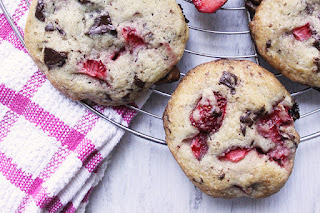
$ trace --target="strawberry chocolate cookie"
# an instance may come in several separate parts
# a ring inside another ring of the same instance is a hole
[[[205,193],[214,197],[231,198],[245,196],[253,198],[267,197],[279,191],[286,182],[292,171],[295,154],[300,138],[294,127],[294,120],[300,117],[298,109],[290,95],[277,79],[270,73],[252,62],[244,61],[220,60],[201,65],[190,71],[181,82],[170,100],[163,116],[164,126],[166,134],[166,140],[173,155],[191,181]]]
[[[262,57],[270,64],[281,72],[287,77],[294,81],[313,86],[320,87],[320,11],[320,0],[263,0],[257,10],[254,18],[250,25],[252,36]]]
[[[94,102],[105,105],[118,105],[132,102],[143,92],[160,79],[166,76],[182,56],[188,37],[188,28],[181,10],[174,0],[124,0],[34,0],[32,3],[25,32],[25,40],[29,53],[35,62],[55,87],[67,96],[75,100],[88,99]]]

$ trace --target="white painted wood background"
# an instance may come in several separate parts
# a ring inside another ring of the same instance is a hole
[[[103,180],[93,192],[87,209],[88,213],[121,212],[185,212],[233,212],[237,213],[266,212],[292,212],[320,212],[320,137],[301,143],[298,148],[294,170],[288,182],[280,192],[268,198],[258,200],[243,198],[228,200],[212,198],[204,194],[195,187],[184,174],[174,159],[166,146],[155,144],[127,133],[115,150]],[[252,45],[249,34],[243,35],[218,35],[190,30],[190,39],[187,45],[187,49],[218,55],[240,55],[253,53]],[[177,0],[182,6],[187,17],[190,21],[190,25],[221,31],[239,31],[248,30],[248,23],[245,11],[219,11],[215,14],[201,14],[197,12],[193,5],[182,0]],[[161,120],[138,114],[130,127],[159,138],[165,138]],[[320,114],[318,113],[310,117],[304,118],[296,122],[297,129],[301,136],[320,130]],[[302,115],[320,106],[320,94],[314,91],[295,98],[300,105]],[[157,95],[153,94],[143,109],[158,115],[162,115],[168,99]],[[179,65],[182,72],[186,72],[197,65],[213,59],[193,55],[185,54]],[[304,87],[280,76],[281,80],[291,93]],[[236,7],[245,5],[243,0],[230,0],[224,7]],[[171,93],[177,85],[161,85],[158,89]],[[271,67],[262,62],[263,66],[272,71]]]

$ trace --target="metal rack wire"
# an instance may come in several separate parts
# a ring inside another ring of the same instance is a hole
[[[112,120],[86,103],[79,100],[79,103],[100,117],[125,131],[152,142],[164,145],[166,145],[165,140],[148,135],[125,126]],[[253,53],[246,55],[225,56],[219,55],[214,55],[207,53],[199,52],[191,50],[185,49],[185,53],[216,59],[225,58],[233,59],[248,58],[254,58],[255,62],[259,65],[259,57],[254,46],[253,48]],[[20,41],[25,48],[24,38],[14,23],[5,6],[2,0],[0,0],[0,7],[13,30]],[[249,34],[249,31],[228,32],[205,29],[194,26],[188,25],[191,30],[215,34],[232,35]],[[137,111],[137,113],[141,113],[146,116],[150,116],[155,119],[162,119],[162,117],[132,106],[126,106]],[[320,136],[320,130],[311,134],[301,137],[301,142],[303,142],[319,136]],[[154,89],[150,89],[152,93],[162,96],[169,99],[172,96],[169,94],[153,88]],[[296,92],[290,94],[294,97],[302,95],[314,89],[309,87]],[[232,11],[238,10],[243,11],[247,9],[244,7],[222,7],[221,10]],[[316,109],[305,114],[301,115],[301,119],[312,115],[320,112],[320,107]],[[247,12],[248,21],[250,21],[250,15],[248,11]],[[25,0],[28,7],[30,6],[29,0]],[[192,0],[183,0],[189,3],[192,3]],[[279,77],[283,74],[276,74],[275,77]],[[182,78],[186,74],[181,73]]]

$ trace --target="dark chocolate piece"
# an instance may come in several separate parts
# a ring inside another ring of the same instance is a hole
[[[136,76],[134,78],[134,84],[139,88],[144,88],[145,84],[146,83],[141,80]]]
[[[314,60],[314,64],[317,66],[317,70],[314,71],[317,73],[319,73],[320,71],[320,59],[319,58],[315,58]]]
[[[245,115],[244,116],[240,116],[240,123],[241,121],[240,127],[241,131],[244,136],[246,135],[246,127],[251,127],[254,123],[256,121],[263,115],[265,111],[265,107],[263,107],[258,111],[247,111]]]
[[[110,16],[107,14],[108,15],[103,15],[98,17],[94,20],[94,24],[93,25],[90,29],[86,34],[87,35],[97,35],[107,33],[109,33],[115,36],[116,35],[117,35],[116,29],[112,24]]]
[[[240,126],[241,131],[244,137],[245,135],[246,137],[246,126],[247,128],[246,124],[241,123]]]
[[[313,44],[314,48],[315,46],[320,52],[320,40],[316,40]]]
[[[54,27],[52,23],[50,22],[49,24],[45,26],[45,31],[49,32],[50,31],[54,31]]]
[[[307,13],[307,14],[311,15],[313,13],[314,9],[312,5],[308,4],[307,5],[305,9]]]
[[[35,17],[42,22],[45,22],[45,15],[44,17],[45,8],[44,10],[45,4],[44,5],[43,0],[38,0],[38,1],[36,6]]]
[[[77,1],[81,4],[92,4],[92,2],[88,0],[79,0]]]
[[[267,49],[271,47],[271,40],[268,40],[266,43],[266,47]]]
[[[65,36],[66,34],[64,30],[58,25],[57,24],[56,28],[58,31],[60,35]]]
[[[225,71],[224,70],[222,77],[220,78],[219,83],[224,85],[230,88],[231,90],[231,94],[235,95],[234,94],[236,93],[235,90],[236,85],[237,87],[238,80],[237,76],[232,73]]]
[[[56,67],[62,67],[64,65],[67,58],[67,53],[65,52],[58,52],[50,48],[45,48],[44,53],[44,62],[49,69]]]
[[[223,180],[225,177],[225,173],[223,173],[223,174],[219,176],[219,180]]]
[[[296,103],[294,103],[293,107],[288,111],[290,116],[291,116],[294,121],[300,118],[299,107],[300,106]]]

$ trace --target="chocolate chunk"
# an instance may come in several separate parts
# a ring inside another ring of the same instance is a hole
[[[253,124],[255,119],[255,115],[253,113],[249,112],[246,112],[248,113],[244,116],[241,116],[240,118],[240,122],[247,125],[247,126],[251,127]]]
[[[146,83],[141,80],[136,76],[134,78],[134,83],[137,87],[142,88],[144,88],[145,84]]]
[[[45,15],[44,17],[45,8],[44,10],[45,4],[44,5],[43,0],[38,0],[36,8],[35,17],[42,22],[45,22]]]
[[[52,23],[50,22],[49,24],[45,26],[45,31],[49,32],[50,31],[54,31],[54,27]]]
[[[265,154],[267,153],[263,151],[260,147],[256,147],[256,151],[260,154]]]
[[[58,25],[57,24],[56,28],[58,31],[60,35],[65,36],[66,34],[64,30]]]
[[[240,127],[241,131],[244,136],[246,135],[246,127],[250,127],[263,115],[265,111],[265,107],[262,107],[260,110],[256,111],[247,111],[245,115],[244,116],[240,116],[240,123],[241,121]]]
[[[219,176],[219,180],[223,180],[225,177],[225,173],[223,173],[223,174]]]
[[[62,67],[64,65],[67,58],[67,53],[65,52],[58,52],[50,48],[45,48],[44,53],[44,61],[48,68],[50,69],[56,67]]]
[[[81,4],[92,4],[92,2],[88,0],[79,0],[77,1]]]
[[[314,61],[314,63],[317,67],[318,68],[314,71],[317,73],[319,73],[320,71],[320,59],[319,58],[315,58]]]
[[[313,44],[314,48],[315,46],[320,52],[320,41],[318,40],[316,40]]]
[[[314,9],[312,5],[308,4],[307,5],[305,9],[305,10],[307,13],[307,14],[311,15],[313,13]]]
[[[290,116],[292,117],[294,121],[300,118],[299,107],[297,103],[294,103],[293,107],[288,111]]]
[[[220,78],[219,83],[224,85],[230,88],[231,90],[231,94],[235,95],[234,94],[236,93],[235,90],[236,85],[237,87],[238,80],[237,76],[232,73],[225,71],[224,70],[222,77]]]
[[[60,34],[60,35],[65,36],[66,34],[64,30],[59,26],[57,20],[55,23],[56,27],[54,27],[54,25],[50,22],[47,26],[46,24],[45,31],[49,32],[50,31],[54,31],[56,28],[57,30]]]
[[[240,126],[241,131],[244,137],[245,135],[246,137],[246,128],[247,126],[245,124],[241,123]]]
[[[256,116],[256,118],[258,118],[262,116],[265,112],[266,111],[264,106],[260,108],[260,110],[254,112],[254,113]]]
[[[174,66],[172,70],[163,78],[161,79],[157,82],[154,84],[158,85],[167,83],[171,83],[179,80],[180,78],[180,71],[178,67],[176,66]]]
[[[86,34],[87,35],[96,35],[100,34],[109,33],[115,36],[117,35],[116,29],[112,24],[110,16],[107,14],[108,15],[103,15],[98,17],[94,20],[94,24],[93,25],[90,29]]]
[[[268,40],[266,43],[266,47],[268,50],[271,46],[271,40]]]

